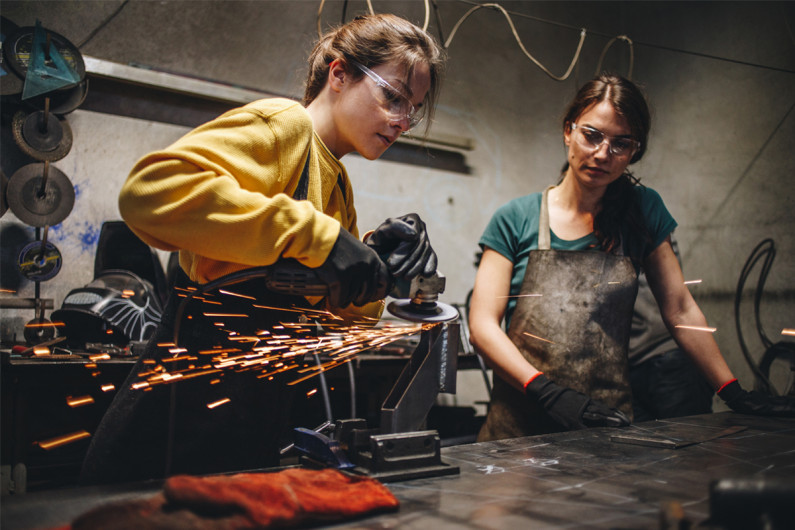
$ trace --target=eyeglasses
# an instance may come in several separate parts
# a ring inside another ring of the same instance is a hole
[[[394,87],[380,76],[365,66],[355,61],[350,61],[360,70],[371,79],[382,92],[384,99],[384,103],[388,113],[396,120],[408,119],[408,127],[406,130],[412,129],[422,121],[423,117],[413,105],[405,94],[400,90]]]
[[[641,143],[635,139],[618,136],[610,136],[605,134],[597,129],[587,126],[580,126],[573,122],[571,125],[572,130],[579,129],[581,139],[580,144],[584,147],[596,150],[607,140],[609,152],[613,155],[621,157],[633,155],[640,148]]]

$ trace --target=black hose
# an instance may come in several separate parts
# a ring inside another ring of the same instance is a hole
[[[756,382],[755,387],[759,390],[772,395],[777,395],[775,388],[769,379],[761,370],[752,357],[745,342],[741,327],[740,308],[742,297],[742,292],[746,281],[752,269],[761,258],[765,257],[757,284],[754,301],[754,314],[756,325],[760,338],[766,349],[770,348],[773,344],[764,332],[761,322],[759,309],[765,282],[775,256],[775,245],[773,240],[769,238],[759,243],[751,253],[743,268],[738,281],[734,305],[736,327],[741,350],[755,377]]]

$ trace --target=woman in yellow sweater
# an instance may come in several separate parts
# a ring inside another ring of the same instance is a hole
[[[422,221],[415,213],[387,220],[364,243],[360,241],[351,185],[340,157],[355,151],[368,160],[375,160],[404,132],[417,125],[434,108],[444,61],[443,51],[429,34],[393,14],[358,17],[324,35],[312,50],[303,104],[279,98],[261,100],[230,111],[190,132],[168,148],[146,155],[136,164],[121,191],[119,205],[122,216],[133,231],[148,244],[167,251],[180,251],[175,291],[194,288],[228,274],[290,258],[314,270],[328,286],[328,296],[323,301],[269,293],[266,299],[270,307],[312,307],[327,310],[347,319],[360,315],[378,319],[393,279],[433,273],[437,264]],[[210,412],[206,406],[214,389],[205,381],[163,385],[145,392],[130,388],[142,372],[163,354],[157,344],[172,340],[179,297],[172,293],[159,328],[97,429],[83,467],[82,482],[91,483],[143,479],[178,473],[207,473],[267,467],[278,463],[279,436],[284,434],[288,406],[285,385],[277,380],[264,383],[241,373],[222,389],[230,403]],[[194,318],[180,334],[180,346],[197,349],[214,345],[216,331],[211,321]],[[275,310],[256,321],[284,322],[286,313]],[[262,293],[255,281],[249,288]]]

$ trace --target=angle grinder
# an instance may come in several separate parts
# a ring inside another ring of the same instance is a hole
[[[191,298],[196,295],[256,278],[263,278],[266,288],[276,293],[298,296],[327,296],[329,287],[319,278],[314,269],[305,266],[293,259],[282,259],[272,265],[261,267],[246,269],[229,274],[203,285],[200,291],[194,291],[183,302],[182,306]],[[436,270],[431,276],[419,276],[409,279],[398,279],[390,295],[397,299],[387,305],[388,311],[396,317],[413,322],[426,323],[446,322],[458,318],[458,311],[453,307],[438,301],[438,296],[445,290],[446,278]]]

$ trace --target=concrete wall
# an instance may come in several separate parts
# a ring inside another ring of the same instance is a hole
[[[511,198],[539,190],[556,180],[565,156],[560,129],[561,113],[578,86],[593,75],[603,48],[610,38],[624,33],[634,41],[633,79],[644,86],[654,110],[649,152],[634,172],[645,184],[659,190],[679,224],[678,235],[687,278],[704,280],[693,289],[733,370],[750,386],[750,374],[737,346],[732,304],[738,277],[749,252],[764,238],[774,238],[779,252],[766,286],[761,318],[771,339],[779,341],[782,327],[795,328],[795,201],[792,188],[795,87],[795,9],[791,3],[731,2],[500,2],[513,13],[515,26],[526,48],[555,74],[562,75],[571,61],[582,27],[588,30],[581,57],[568,81],[554,81],[526,58],[516,43],[501,12],[481,8],[462,24],[450,45],[447,77],[431,135],[450,134],[474,140],[474,150],[462,151],[469,173],[420,167],[392,160],[368,162],[353,154],[343,159],[353,180],[362,229],[373,227],[387,216],[416,210],[426,221],[449,286],[443,300],[462,303],[474,280],[477,239],[496,208]],[[41,24],[80,44],[83,54],[124,64],[137,64],[248,87],[265,92],[300,97],[306,56],[316,38],[317,1],[24,1],[3,1],[2,14],[20,25]],[[131,165],[140,155],[169,143],[188,129],[183,127],[80,110],[67,116],[75,135],[73,151],[57,164],[80,190],[74,210],[51,236],[66,258],[61,275],[42,285],[42,294],[59,304],[66,292],[90,281],[96,232],[101,221],[118,217],[116,194]],[[425,15],[422,1],[381,1],[373,3],[379,12],[394,12],[421,24]],[[456,21],[472,6],[469,2],[440,1],[441,32],[447,39]],[[604,67],[626,74],[630,65],[627,43],[616,42],[605,56]],[[6,337],[32,316],[4,310],[3,333]],[[323,26],[340,21],[344,2],[327,1],[322,18]],[[3,134],[3,171],[11,175],[20,159],[6,155],[14,149]],[[346,17],[367,10],[365,1],[350,1]],[[16,221],[9,212],[0,222],[2,229]],[[31,284],[20,287],[21,296],[32,296]],[[438,35],[437,19],[431,14],[431,31]],[[759,343],[749,341],[756,356],[761,354]],[[752,321],[746,321],[744,331],[753,335]],[[552,25],[526,16],[559,22]]]

